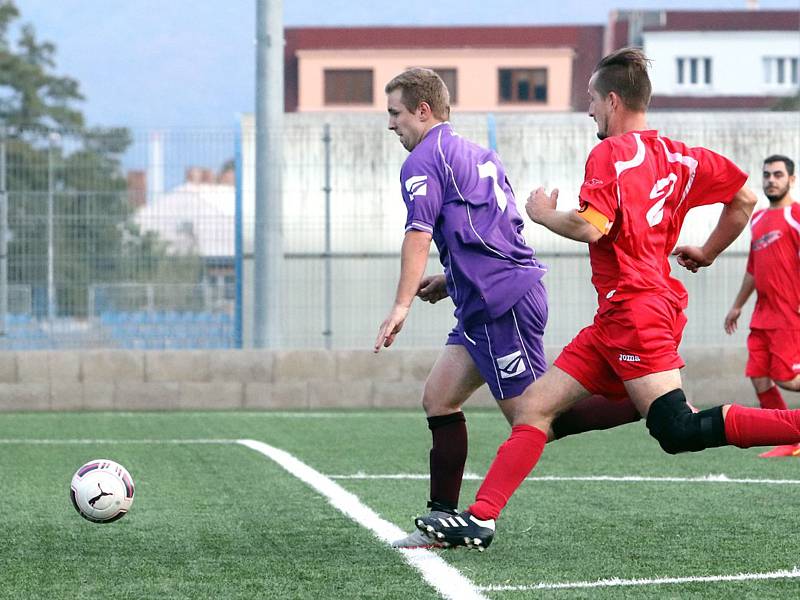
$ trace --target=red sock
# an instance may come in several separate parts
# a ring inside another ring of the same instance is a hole
[[[511,496],[534,467],[542,453],[547,439],[546,433],[539,429],[528,425],[518,425],[513,427],[510,437],[499,448],[497,454],[483,482],[476,495],[476,501],[468,510],[477,518],[483,520],[497,518]]]
[[[757,394],[761,409],[774,409],[787,410],[787,406],[779,390],[778,386],[773,385],[769,390]]]
[[[455,510],[457,508],[464,468],[468,451],[467,429],[463,412],[459,412],[452,414],[428,418],[428,424],[432,434],[432,446],[429,456],[430,478],[430,501],[436,505],[431,507],[436,509],[447,508]]]
[[[729,444],[742,448],[748,448],[753,446],[784,445],[800,443],[800,410],[782,410],[751,408],[738,405],[731,405],[724,422],[726,439]]]

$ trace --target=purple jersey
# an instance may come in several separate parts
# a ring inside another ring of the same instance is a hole
[[[517,210],[512,190],[499,157],[493,152],[461,137],[445,122],[432,128],[410,154],[401,168],[402,193],[408,211],[406,229],[430,232],[438,249],[446,277],[448,292],[456,307],[455,316],[462,323],[485,323],[496,319],[508,311],[547,271],[535,258],[533,250],[526,244],[522,234],[523,222]]]

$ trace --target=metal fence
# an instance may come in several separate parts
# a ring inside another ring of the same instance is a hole
[[[0,348],[230,348],[251,344],[254,218],[253,121],[245,116],[239,128],[222,131],[201,130],[77,132],[7,131],[0,156],[0,181],[8,190],[7,312],[1,324]],[[399,196],[398,169],[407,155],[379,115],[297,115],[287,115],[283,138],[283,259],[280,318],[282,347],[369,348],[392,301],[397,281],[405,210]],[[492,137],[515,186],[520,208],[531,187],[560,187],[562,209],[575,204],[586,155],[595,142],[593,123],[583,115],[504,115],[488,120],[486,115],[470,114],[457,117],[454,124],[461,134],[484,144]],[[665,113],[651,115],[651,124],[692,145],[706,145],[729,156],[751,173],[750,186],[759,189],[761,160],[771,152],[800,156],[800,116],[796,113]],[[528,223],[525,236],[551,270],[545,279],[552,303],[546,343],[560,346],[592,319],[595,303],[585,246],[558,238]],[[678,272],[691,292],[685,345],[743,345],[745,332],[729,337],[722,332],[722,320],[742,280],[749,237],[745,234],[712,268],[698,274]],[[445,301],[433,306],[415,305],[397,344],[402,347],[441,346],[452,323],[452,305]],[[709,208],[689,217],[682,241],[701,242],[713,226],[717,212]],[[440,270],[436,256],[430,257],[428,273]]]

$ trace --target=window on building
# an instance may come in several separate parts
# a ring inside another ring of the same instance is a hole
[[[373,69],[325,69],[324,74],[324,100],[326,105],[345,104],[373,104]]]
[[[677,57],[676,62],[677,77],[676,77],[678,85],[685,86],[710,86],[712,83],[712,59],[708,57]]]
[[[783,57],[764,57],[763,61],[764,69],[764,83],[771,86],[797,87],[800,82],[800,74],[798,70],[800,60],[796,57]]]
[[[499,99],[501,103],[547,103],[547,69],[499,69]]]

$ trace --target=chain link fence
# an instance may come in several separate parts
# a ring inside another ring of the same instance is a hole
[[[253,239],[258,229],[254,212],[254,140],[252,119],[245,117],[238,129],[98,132],[6,131],[0,140],[0,188],[7,190],[7,276],[0,286],[7,308],[2,320],[1,349],[104,348],[234,348],[252,344]],[[370,348],[395,295],[405,214],[399,191],[399,167],[407,155],[379,115],[287,115],[283,140],[283,260],[280,315],[282,347]],[[459,133],[485,145],[494,138],[516,192],[520,210],[530,189],[541,185],[560,188],[560,208],[575,207],[585,158],[596,141],[592,120],[580,114],[486,116],[466,113],[453,119]],[[669,136],[726,153],[752,175],[749,184],[760,190],[761,159],[774,152],[800,157],[800,116],[796,113],[654,113],[650,122]],[[550,270],[545,280],[552,301],[546,343],[560,346],[591,321],[596,304],[585,245],[561,239],[528,222],[525,235]],[[722,332],[722,320],[742,280],[750,237],[746,232],[712,268],[695,275],[675,270],[691,292],[684,345],[743,345],[746,330],[730,338]],[[433,306],[416,303],[396,344],[401,347],[441,346],[453,324],[452,305],[445,300]],[[691,213],[681,242],[702,242],[716,221],[717,208]],[[436,255],[430,256],[428,273],[441,271]]]

